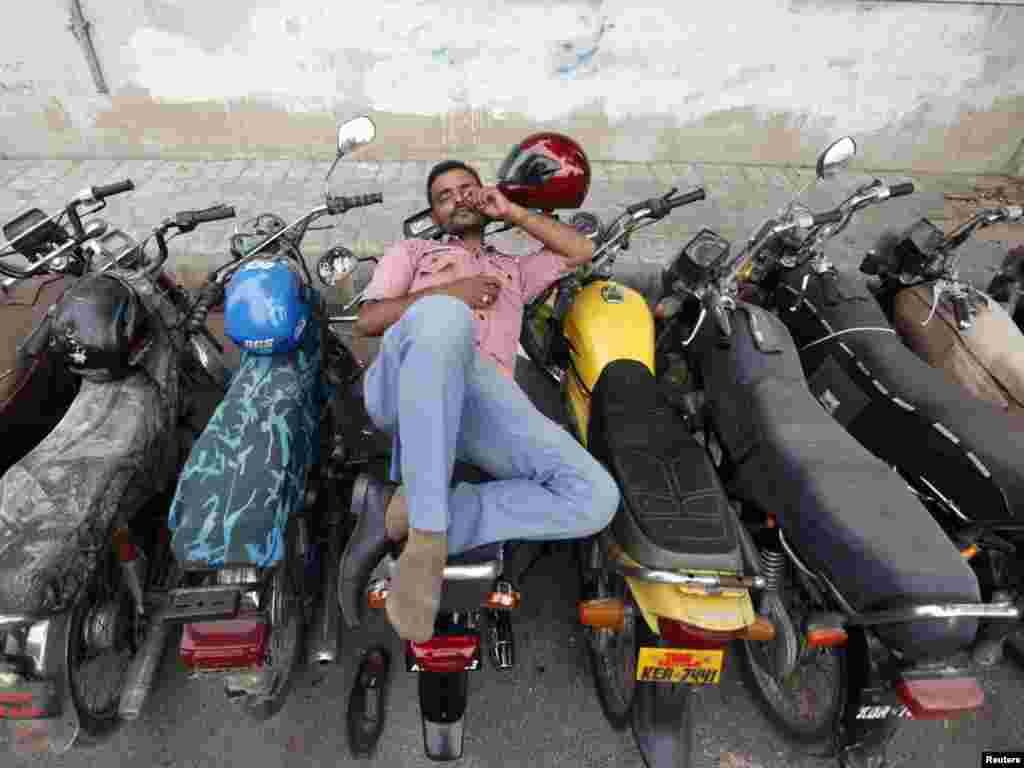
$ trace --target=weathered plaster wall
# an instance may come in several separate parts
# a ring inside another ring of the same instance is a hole
[[[364,4],[330,0],[81,0],[111,95],[97,95],[82,49],[68,30],[68,0],[35,0],[0,28],[0,151],[8,155],[151,157],[317,157],[331,154],[335,119],[369,111],[378,123],[378,141],[363,154],[370,159],[427,159],[449,153],[475,158],[498,158],[530,129],[551,127],[577,135],[594,158],[607,160],[809,163],[822,143],[845,132],[858,137],[863,167],[1001,173],[1024,173],[1024,57],[1018,53],[1024,34],[1024,7],[892,4],[844,0],[717,0],[708,3],[620,0],[393,0]]]

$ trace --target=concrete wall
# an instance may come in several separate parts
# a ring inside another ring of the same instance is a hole
[[[454,153],[471,159],[500,158],[512,143],[539,126],[566,131],[579,138],[594,159],[630,162],[688,161],[799,164],[811,162],[822,143],[849,132],[861,143],[861,167],[981,173],[1024,173],[1024,55],[1024,7],[811,0],[717,0],[702,3],[673,0],[385,0],[359,3],[334,0],[81,0],[111,95],[98,95],[83,52],[68,28],[68,0],[22,2],[0,29],[0,151],[8,156],[226,158],[317,158],[331,155],[335,120],[368,111],[378,123],[378,142],[362,154],[367,159],[420,160]]]

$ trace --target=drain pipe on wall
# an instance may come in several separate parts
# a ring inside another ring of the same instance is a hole
[[[85,20],[81,9],[80,0],[69,0],[71,21],[68,27],[82,47],[86,57],[98,92],[102,94],[108,94],[109,92],[101,71],[98,58],[90,34],[91,23]]]

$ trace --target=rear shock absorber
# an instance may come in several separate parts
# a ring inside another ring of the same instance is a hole
[[[765,547],[761,549],[760,554],[762,573],[766,583],[765,591],[778,594],[782,580],[783,572],[786,562],[786,557],[785,553],[777,549]]]

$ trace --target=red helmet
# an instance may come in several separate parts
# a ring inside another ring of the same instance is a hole
[[[509,200],[525,207],[546,210],[579,208],[585,199],[590,185],[591,174],[589,161],[581,146],[567,135],[550,132],[543,132],[530,135],[512,149],[503,162],[498,172],[498,187]]]

